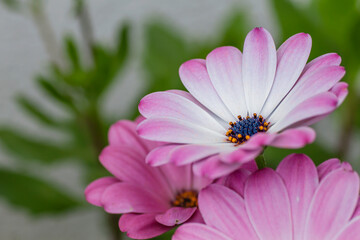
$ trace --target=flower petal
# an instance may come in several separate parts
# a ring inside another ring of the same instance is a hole
[[[173,150],[179,146],[180,145],[171,144],[169,145],[164,145],[154,149],[146,156],[146,163],[154,167],[162,165],[170,162],[170,155]]]
[[[334,170],[338,169],[341,167],[341,163],[339,159],[335,158],[327,160],[322,163],[317,167],[319,178],[320,181],[331,172]]]
[[[136,146],[139,152],[140,152],[145,155],[146,155],[149,150],[145,144],[144,145],[144,140],[140,139],[140,138],[136,132],[136,128],[137,124],[131,121],[127,120],[121,120],[111,126],[108,134],[109,144],[115,146],[122,146],[127,145]]]
[[[292,211],[293,227],[293,234],[294,240],[300,240],[304,239],[303,235],[306,222],[307,212],[306,210],[308,209],[312,199],[314,193],[319,183],[317,171],[316,167],[313,162],[310,158],[303,154],[292,154],[284,158],[277,168],[277,172],[281,175],[284,180],[289,196]]]
[[[354,240],[359,238],[360,234],[360,217],[358,217],[356,218],[351,220],[351,222],[333,239],[336,240]]]
[[[276,50],[274,42],[269,32],[263,28],[254,28],[247,36],[245,40],[243,54],[242,76],[244,87],[246,102],[250,114],[255,113],[259,113],[263,106],[273,84],[276,68],[277,61],[276,58]]]
[[[228,128],[229,124],[229,122],[224,120],[212,112],[207,108],[203,105],[188,92],[187,92],[180,90],[172,89],[174,90],[167,90],[167,92],[171,92],[172,93],[177,94],[185,98],[186,98],[191,101],[197,105],[205,111],[220,123],[223,127]]]
[[[306,120],[319,116],[322,116],[326,114],[329,114],[334,111],[337,107],[337,97],[332,93],[328,92],[324,92],[317,95],[306,100],[295,107],[292,107],[292,110],[288,114],[273,125],[269,129],[269,133],[278,132],[289,127],[294,126],[298,127],[301,124],[296,124],[299,123],[306,122]]]
[[[172,163],[168,163],[158,167],[156,168],[159,170],[166,180],[170,187],[173,191],[173,196],[174,196],[179,193],[177,192],[186,189],[192,189],[192,182],[193,178],[192,169],[191,165],[180,166],[176,166],[176,165]]]
[[[137,185],[122,182],[111,185],[107,188],[102,195],[101,201],[104,207],[104,210],[110,213],[159,213],[167,210],[169,203],[164,199],[160,199],[153,196],[157,193],[151,193],[147,190]]]
[[[165,212],[166,213],[156,215],[155,220],[156,218],[156,221],[163,225],[168,226],[173,226],[181,224],[185,222],[190,219],[197,209],[196,207],[192,208],[173,207],[169,209]]]
[[[358,216],[360,216],[360,197],[359,197],[356,208],[355,208],[352,218],[354,218]]]
[[[329,54],[325,54],[318,57],[313,60],[306,65],[303,71],[302,76],[306,75],[311,74],[319,69],[323,67],[332,66],[339,66],[341,62],[341,58],[338,54],[334,53],[327,53]]]
[[[119,182],[119,180],[113,177],[104,177],[94,181],[87,186],[84,193],[85,193],[85,197],[88,202],[96,206],[102,207],[100,206],[104,205],[101,202],[101,197],[106,188],[111,185],[115,183]]]
[[[299,33],[294,35],[285,41],[280,47],[277,52],[277,63],[275,79],[272,87],[268,97],[264,106],[261,112],[262,116],[268,116],[275,108],[287,94],[294,85],[303,70],[309,56],[311,48],[312,43],[310,35],[305,33]]]
[[[348,94],[348,84],[344,82],[338,82],[331,90],[331,92],[335,94],[338,98],[338,105],[336,106],[340,106],[343,102]]]
[[[193,171],[195,175],[205,177],[212,179],[216,179],[216,178],[224,176],[234,171],[239,168],[242,164],[240,163],[226,163],[220,160],[219,156],[216,155],[197,162],[193,164]]]
[[[344,225],[348,222],[353,213],[357,203],[359,192],[359,178],[356,172],[341,168],[336,170],[335,170],[326,176],[321,182],[315,193],[309,209],[305,231],[304,239],[331,239],[335,234],[339,232]]]
[[[159,223],[155,219],[155,214],[125,214],[121,216],[119,223],[119,227],[122,232],[127,232],[127,236],[133,239],[149,239],[160,235],[172,229],[172,227],[165,226]]]
[[[155,119],[147,119],[140,124],[138,126],[137,130],[139,135],[144,138],[151,140],[168,142],[177,143],[216,143],[225,142],[225,134],[223,135],[219,133],[197,125],[186,122],[181,120],[161,118]]]
[[[242,56],[241,51],[234,47],[226,46],[217,48],[207,55],[206,60],[206,66],[212,83],[216,91],[224,103],[235,117],[239,115],[246,115],[247,111],[245,101],[245,97],[244,88],[242,80],[241,67]]]
[[[206,224],[211,227],[215,228],[229,236],[233,239],[238,239],[238,235],[245,239],[258,239],[257,236],[252,227],[246,212],[244,201],[242,197],[231,190],[223,186],[217,184],[213,184],[202,190],[199,195],[199,208]]]
[[[290,202],[287,190],[283,181],[277,173],[271,169],[266,168],[254,173],[249,177],[245,185],[245,205],[251,222],[260,239],[273,240],[287,240],[292,239],[293,234],[292,231],[292,223]]]
[[[169,92],[156,92],[148,95],[143,98],[140,102],[139,106],[139,110],[142,115],[147,118],[165,118],[178,119],[184,121],[207,128],[222,134],[227,130],[221,125],[205,111],[196,104],[188,99],[177,94]]]
[[[345,73],[345,68],[338,66],[330,66],[328,67],[321,68],[311,74],[302,76],[293,88],[280,104],[274,111],[272,115],[267,120],[275,124],[285,117],[289,112],[289,110],[293,108],[303,102],[317,95],[328,91],[343,77]]]
[[[170,156],[171,161],[178,165],[183,165],[188,164],[212,155],[223,152],[230,152],[234,149],[232,145],[233,144],[225,143],[218,143],[220,144],[206,145],[199,145],[195,144],[187,145],[183,145],[178,147],[171,152],[171,158]]]
[[[208,74],[204,60],[194,59],[195,60],[190,60],[182,64],[179,70],[180,77],[183,84],[190,93],[202,104],[218,116],[228,122],[234,120],[234,117],[222,101],[216,91],[212,84]]]
[[[172,194],[171,189],[169,189],[167,181],[164,179],[162,174],[158,172],[158,170],[146,164],[144,158],[136,153],[137,149],[134,149],[130,146],[107,146],[102,152],[100,156],[100,161],[105,168],[120,180],[126,182],[132,183],[136,185],[142,186],[146,189],[158,189],[158,193],[165,198],[173,195]]]
[[[178,228],[172,238],[172,240],[209,240],[213,239],[220,240],[231,240],[233,239],[220,232],[206,225],[197,223],[190,223],[181,226]]]
[[[236,192],[241,196],[243,197],[244,195],[244,191],[245,183],[247,179],[250,175],[252,173],[248,170],[242,168],[232,173],[226,177],[225,178],[223,185],[231,189]]]
[[[276,135],[276,136],[272,142],[267,145],[280,148],[301,148],[308,144],[313,142],[314,141],[316,136],[316,132],[311,128],[307,127],[297,127],[299,128],[294,128],[288,129]]]

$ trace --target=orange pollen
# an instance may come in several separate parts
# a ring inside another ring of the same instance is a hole
[[[198,197],[197,199],[198,194],[196,191],[190,190],[192,191],[184,191],[177,195],[175,200],[171,204],[175,207],[181,207],[186,208],[197,207],[198,205]]]

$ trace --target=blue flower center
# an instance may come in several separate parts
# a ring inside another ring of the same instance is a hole
[[[230,127],[229,126],[227,133],[226,131],[227,141],[228,141],[233,143],[237,145],[241,144],[247,141],[255,134],[259,132],[266,132],[270,123],[268,122],[260,115],[258,116],[255,112],[252,117],[248,116],[244,118],[240,116],[238,116],[238,121],[229,123]]]

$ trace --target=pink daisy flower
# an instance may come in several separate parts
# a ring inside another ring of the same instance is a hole
[[[135,131],[137,124],[130,121],[123,120],[118,122],[111,127],[109,133],[109,145],[102,152],[100,156],[100,163],[114,176],[101,178],[93,182],[86,188],[85,192],[86,200],[90,203],[99,207],[103,207],[106,212],[116,214],[123,214],[120,219],[119,224],[120,230],[127,233],[129,237],[137,239],[148,239],[159,235],[186,221],[191,222],[201,222],[202,219],[197,209],[197,196],[199,190],[211,183],[209,179],[192,175],[191,165],[178,167],[172,164],[166,164],[160,167],[151,167],[145,163],[146,154],[155,147],[161,144],[152,142],[140,138]]]
[[[246,239],[253,240],[259,239],[270,240],[352,240],[359,239],[360,233],[360,207],[358,203],[359,195],[359,176],[348,163],[342,163],[337,159],[328,160],[316,168],[311,159],[302,154],[291,154],[281,162],[276,171],[267,168],[251,173],[242,169],[232,174],[224,181],[228,183],[229,188],[221,185],[213,184],[201,191],[199,195],[199,208],[206,224],[192,223],[181,226],[173,236],[173,240],[207,240],[211,239],[222,240]]]
[[[139,105],[140,113],[147,119],[140,124],[137,129],[140,136],[150,140],[166,142],[171,144],[155,149],[147,158],[147,162],[156,167],[169,161],[179,165],[185,165],[194,162],[194,173],[215,178],[232,172],[248,161],[252,160],[262,153],[265,146],[284,148],[299,148],[315,140],[315,132],[307,126],[316,122],[328,115],[338,107],[347,95],[347,84],[339,81],[345,74],[344,68],[340,66],[341,58],[336,53],[325,54],[306,64],[311,48],[311,38],[308,34],[300,33],[291,37],[276,50],[274,42],[268,31],[262,28],[255,28],[246,36],[243,53],[235,47],[221,47],[214,50],[204,59],[196,59],[185,62],[180,68],[179,73],[182,82],[189,92],[174,90],[149,94],[142,99]],[[168,159],[156,157],[158,154],[167,155]]]

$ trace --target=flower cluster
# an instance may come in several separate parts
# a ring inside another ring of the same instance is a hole
[[[311,39],[308,34],[300,33],[291,37],[276,50],[274,42],[270,34],[263,28],[255,28],[246,36],[243,52],[233,47],[221,47],[214,50],[205,59],[195,59],[184,63],[179,70],[181,80],[188,91],[171,90],[149,94],[140,101],[139,110],[142,116],[134,122],[123,120],[113,125],[109,132],[109,145],[100,154],[100,163],[114,176],[101,178],[91,183],[85,190],[86,199],[91,204],[102,207],[107,213],[122,214],[118,227],[131,238],[146,239],[160,235],[179,225],[173,237],[174,240],[191,240],[282,239],[286,240],[317,239],[331,239],[335,240],[360,239],[360,225],[359,177],[349,164],[336,159],[327,160],[317,167],[307,155],[293,154],[285,158],[275,170],[261,166],[258,160],[266,146],[282,148],[300,148],[315,140],[315,131],[308,126],[326,117],[342,103],[348,92],[346,83],[339,82],[346,72],[340,64],[341,58],[335,53],[326,54],[307,63],[311,48]]]

